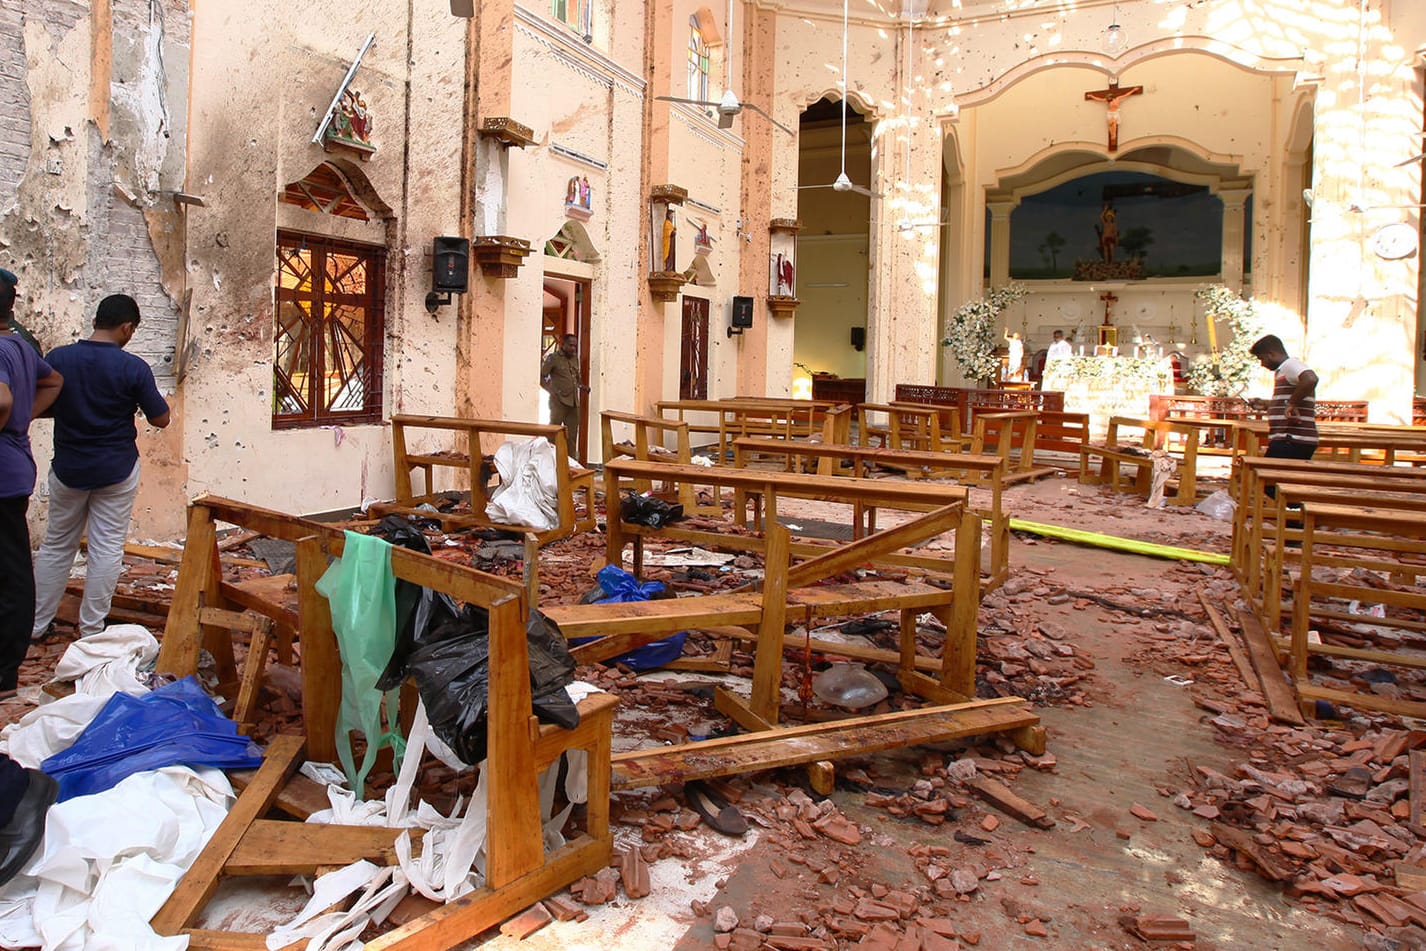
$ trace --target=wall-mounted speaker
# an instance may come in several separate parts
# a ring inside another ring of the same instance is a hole
[[[438,236],[434,238],[433,255],[432,290],[438,293],[465,293],[468,287],[470,246],[469,240],[463,237]]]
[[[735,328],[749,328],[753,326],[753,308],[754,302],[752,297],[742,296],[734,296],[732,304],[732,314],[731,325]]]
[[[866,342],[866,328],[861,326],[854,326],[850,328],[850,342],[852,347],[859,352],[864,349]]]

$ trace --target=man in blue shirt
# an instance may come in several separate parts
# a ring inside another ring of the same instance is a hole
[[[54,405],[55,431],[54,457],[49,477],[50,505],[45,539],[36,557],[33,636],[42,637],[53,620],[65,588],[82,535],[88,536],[88,560],[79,618],[80,636],[102,632],[119,576],[140,470],[134,416],[141,409],[151,425],[162,428],[170,422],[169,406],[157,390],[152,371],[143,359],[123,351],[141,321],[137,303],[128,295],[112,295],[99,302],[90,338],[52,351],[46,359],[70,382]]]
[[[0,692],[13,691],[18,687],[18,672],[29,646],[34,606],[35,588],[27,518],[28,503],[34,487],[36,472],[27,429],[34,415],[46,411],[58,395],[64,379],[26,343],[9,329],[18,281],[10,271],[0,270]]]

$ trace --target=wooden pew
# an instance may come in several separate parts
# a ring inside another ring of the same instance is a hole
[[[1174,504],[1193,505],[1196,499],[1196,466],[1198,431],[1195,427],[1172,421],[1154,421],[1128,417],[1116,416],[1110,418],[1104,446],[1087,445],[1081,450],[1079,482],[1087,484],[1107,484],[1115,491],[1133,491],[1146,497],[1150,494],[1152,467],[1150,452],[1160,449],[1169,452],[1168,440],[1171,433],[1180,439],[1181,451],[1174,453],[1176,468],[1176,491],[1165,498]],[[1122,468],[1126,466],[1135,467],[1135,477],[1130,490],[1121,487]],[[1097,476],[1091,473],[1090,460],[1096,458],[1100,460]],[[1138,437],[1123,438],[1122,430],[1137,431]]]
[[[1361,599],[1419,611],[1426,610],[1426,594],[1354,584],[1349,575],[1330,582],[1313,578],[1313,567],[1323,562],[1318,549],[1325,546],[1364,552],[1364,564],[1399,563],[1403,570],[1416,573],[1421,566],[1400,561],[1405,556],[1426,557],[1426,512],[1345,504],[1305,501],[1298,514],[1302,522],[1299,575],[1294,590],[1289,672],[1304,703],[1317,700],[1416,718],[1426,716],[1426,703],[1361,692],[1321,688],[1310,682],[1307,667],[1308,654],[1321,654],[1378,664],[1426,668],[1426,655],[1309,643],[1308,635],[1313,615],[1313,599]],[[1421,627],[1387,617],[1362,619],[1370,624],[1387,627]]]
[[[666,461],[690,465],[692,459],[689,426],[686,422],[672,421],[659,417],[646,417],[612,411],[603,411],[600,418],[604,462],[623,457],[644,461]],[[718,493],[714,490],[710,503],[700,504],[696,485],[688,482],[678,484],[676,494],[661,490],[655,494],[681,504],[686,515],[721,514],[722,508]],[[655,492],[652,480],[634,480],[633,487],[636,492]],[[627,430],[627,439],[615,442],[614,426]],[[670,451],[666,444],[671,436],[674,445]],[[606,505],[615,504],[606,500]]]
[[[1058,472],[1058,466],[1036,466],[1034,455],[1038,426],[1038,412],[1033,410],[978,412],[974,415],[974,428],[969,447],[970,454],[997,454],[1006,461],[1006,483],[1029,481]]]
[[[367,942],[367,948],[406,950],[453,946],[459,936],[478,934],[533,902],[607,865],[612,855],[608,794],[613,698],[595,695],[580,703],[581,723],[574,731],[539,724],[533,715],[525,626],[529,611],[523,587],[511,581],[395,546],[390,555],[394,576],[487,609],[490,639],[487,816],[485,886]],[[333,761],[342,685],[339,652],[327,600],[316,592],[315,583],[345,548],[345,534],[334,526],[210,495],[190,505],[186,543],[157,664],[158,671],[180,677],[196,673],[200,647],[222,650],[226,629],[202,624],[202,609],[231,607],[226,592],[243,584],[223,582],[216,544],[215,522],[219,520],[297,544],[296,588],[262,589],[286,604],[253,597],[248,603],[274,619],[295,611],[299,625],[304,737],[279,737],[269,749],[282,753],[260,769],[232,811],[153,920],[154,930],[167,935],[188,932],[246,837],[249,825],[265,814],[300,761],[302,746],[311,760]],[[540,772],[569,749],[589,754],[587,831],[546,856],[542,841],[538,781]],[[228,947],[246,936],[230,932],[204,932],[202,946]],[[281,853],[269,857],[274,866],[283,867]]]
[[[815,460],[818,475],[846,475],[856,478],[867,477],[873,467],[889,468],[932,478],[949,478],[988,486],[991,491],[991,505],[978,513],[990,523],[991,545],[990,564],[984,584],[987,589],[998,586],[1008,578],[1009,520],[1003,507],[1006,461],[1000,456],[921,452],[871,447],[806,443],[789,443],[751,438],[734,440],[734,467],[749,468],[755,458],[772,456],[785,458],[785,470],[798,471],[802,460]],[[869,527],[875,529],[874,519]]]
[[[870,446],[873,439],[879,440],[882,447],[897,450],[940,452],[962,452],[965,448],[965,441],[961,435],[958,412],[954,408],[901,403],[885,404],[865,402],[858,407],[858,432],[862,446]],[[882,426],[874,417],[886,417],[886,423]]]
[[[811,401],[740,397],[726,400],[684,400],[662,401],[655,403],[655,411],[659,417],[687,423],[691,434],[715,434],[719,462],[725,461],[730,451],[731,440],[743,436],[758,436],[770,438],[808,438],[820,432],[825,414],[835,406]]]
[[[493,527],[518,531],[527,527],[494,522],[484,514],[492,490],[489,481],[492,474],[482,468],[484,457],[484,437],[499,443],[510,437],[548,439],[554,445],[557,486],[558,521],[555,527],[532,532],[540,545],[595,527],[595,495],[593,470],[570,467],[566,433],[562,426],[499,420],[397,414],[391,418],[396,487],[395,502],[375,504],[370,510],[378,514],[395,513],[416,514],[440,521],[447,528]],[[453,468],[467,475],[470,486],[470,514],[448,515],[416,509],[421,503],[435,500],[439,494],[434,490],[433,471],[437,468]],[[409,451],[408,432],[430,431],[454,434],[458,446],[450,451],[419,453]],[[419,468],[424,476],[423,494],[415,494],[411,474]],[[576,511],[575,496],[583,497],[583,514]]]
[[[1300,544],[1300,530],[1289,526],[1288,500],[1336,501],[1366,498],[1377,500],[1372,504],[1414,508],[1413,499],[1426,500],[1426,470],[1399,466],[1393,467],[1242,456],[1235,465],[1236,508],[1230,562],[1246,597],[1270,632],[1281,626],[1285,572],[1298,554],[1288,543]],[[1291,485],[1291,493],[1286,495],[1278,488]],[[1266,495],[1270,488],[1277,494],[1273,499]]]
[[[1044,735],[1024,704],[974,701],[974,662],[980,566],[980,518],[966,508],[967,491],[961,487],[723,468],[710,469],[619,459],[605,465],[606,491],[616,498],[623,484],[638,479],[693,479],[761,497],[764,512],[761,536],[738,536],[707,528],[647,527],[610,516],[607,562],[622,565],[625,546],[634,543],[634,573],[640,573],[643,539],[651,537],[764,555],[765,576],[758,589],[641,603],[555,607],[546,611],[568,636],[603,633],[604,639],[574,648],[582,660],[605,658],[690,627],[742,628],[756,649],[751,701],[719,688],[714,705],[754,735],[621,754],[612,783],[619,788],[739,772],[768,765],[814,762],[943,737],[1002,731],[1027,748],[1043,748]],[[785,729],[779,726],[785,625],[886,610],[900,613],[899,650],[828,646],[829,651],[895,664],[902,687],[935,705],[888,716],[860,717]],[[788,497],[825,499],[855,505],[860,513],[880,507],[909,507],[917,516],[907,523],[842,545],[796,542],[776,519],[777,499]],[[893,565],[951,577],[951,588],[915,581],[824,582],[866,565]],[[916,616],[928,610],[947,627],[946,641],[940,659],[916,653]],[[901,552],[946,532],[955,532],[954,557]]]

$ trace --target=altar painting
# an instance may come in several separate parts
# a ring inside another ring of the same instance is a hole
[[[1010,276],[1017,280],[1064,280],[1081,276],[1094,271],[1087,265],[1109,263],[1133,268],[1132,280],[1153,277],[1207,277],[1221,272],[1223,203],[1203,185],[1180,183],[1144,172],[1103,172],[1085,176],[1024,198],[1010,216]]]

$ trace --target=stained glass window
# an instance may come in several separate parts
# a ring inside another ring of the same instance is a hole
[[[696,16],[691,16],[689,20],[690,29],[687,84],[687,98],[703,101],[707,101],[709,93],[709,50]]]
[[[279,231],[277,242],[277,282],[275,306],[273,423],[277,428],[377,421],[381,418],[384,249]]]

